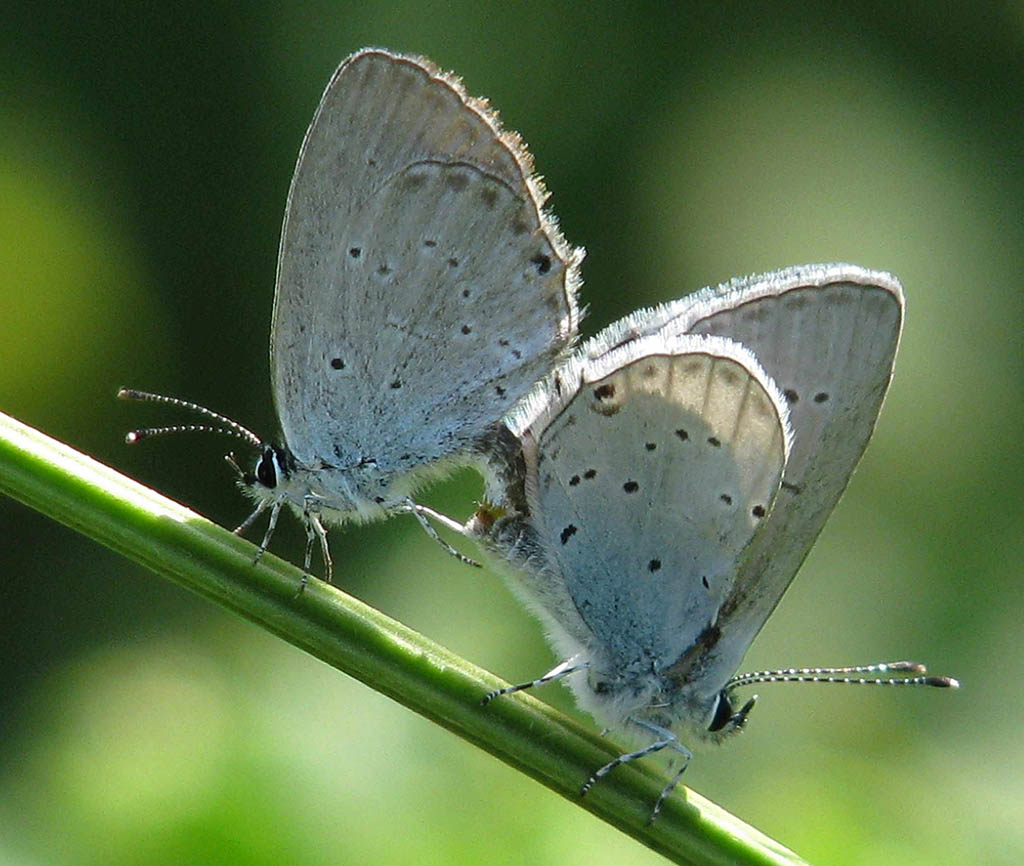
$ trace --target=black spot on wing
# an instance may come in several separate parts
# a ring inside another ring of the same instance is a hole
[[[539,252],[530,259],[531,264],[535,265],[539,274],[543,275],[549,272],[552,264],[551,259],[548,255]]]

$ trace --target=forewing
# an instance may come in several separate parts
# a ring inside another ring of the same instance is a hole
[[[578,363],[559,371],[549,391],[516,421],[524,444],[529,509],[545,567],[563,582],[573,608],[551,612],[582,645],[595,649],[615,671],[662,669],[677,660],[697,639],[732,592],[736,561],[771,507],[782,475],[787,445],[783,401],[748,351],[729,340],[696,336],[646,338],[610,352],[600,336],[585,349]]]
[[[460,83],[423,60],[370,50],[352,56],[342,64],[326,89],[302,147],[288,199],[281,244],[271,346],[272,375],[276,405],[287,445],[308,466],[320,461],[342,469],[372,462],[384,473],[402,474],[471,446],[551,368],[575,337],[577,270],[582,251],[570,249],[542,208],[544,195],[524,147],[515,135],[503,132],[484,102],[468,98]]]

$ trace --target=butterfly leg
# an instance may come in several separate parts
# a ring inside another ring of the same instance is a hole
[[[498,697],[549,683],[589,667],[588,662],[579,662],[577,656],[562,662],[538,679],[528,682],[497,689],[486,694],[481,700],[481,705],[486,705]]]
[[[312,549],[315,541],[319,541],[321,552],[325,567],[325,582],[332,583],[333,563],[330,553],[326,529],[319,518],[317,500],[307,496],[303,516],[306,533],[306,543],[304,557],[302,581],[297,595],[301,595],[308,581],[308,576],[311,572]]]
[[[275,529],[282,506],[282,501],[275,501],[271,507],[269,521],[263,538],[259,545],[253,562],[257,565],[268,547],[271,538]],[[266,502],[262,502],[257,508],[234,532],[241,535],[267,507]]]
[[[648,824],[652,824],[659,815],[665,801],[676,787],[682,776],[686,770],[692,757],[692,752],[677,742],[670,746],[683,755],[683,762],[681,767],[663,789],[658,798],[648,820]]]
[[[306,585],[310,562],[310,551],[312,543],[313,531],[321,537],[328,574],[327,579],[330,583],[331,561],[326,546],[326,533],[319,521],[315,516],[307,512],[306,517],[307,545],[303,577],[296,597],[304,591]],[[272,536],[275,530],[283,502],[279,500],[270,505],[270,516],[264,536],[258,547],[257,552],[253,560],[254,565],[258,564],[268,547]],[[268,507],[268,502],[264,499],[251,514],[232,532],[239,536],[252,525],[255,521]]]
[[[463,563],[476,567],[481,567],[480,563],[462,554],[440,537],[427,518],[432,518],[448,528],[463,534],[464,530],[462,525],[432,509],[413,502],[409,497],[400,501],[396,510],[400,513],[410,513],[415,517],[429,537],[442,547],[445,551]]]
[[[657,738],[654,742],[641,749],[621,755],[598,769],[584,784],[581,789],[580,795],[585,796],[598,780],[602,778],[618,766],[654,753],[666,748],[672,748],[683,753],[687,764],[692,755],[686,748],[679,743],[677,737],[670,731],[662,727],[646,721],[636,719],[632,719],[633,723],[653,733]],[[668,796],[682,774],[682,769],[665,788],[660,796],[650,820],[654,819],[664,800]]]
[[[243,522],[232,531],[234,535],[242,536],[248,529],[266,509],[268,504],[268,500],[261,500],[256,508],[247,516]]]

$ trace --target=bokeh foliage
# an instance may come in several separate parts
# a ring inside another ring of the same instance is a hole
[[[747,658],[749,667],[918,658],[965,681],[960,693],[767,687],[746,733],[718,751],[698,753],[686,782],[813,861],[824,863],[1018,863],[1023,853],[1024,749],[1018,681],[1024,524],[1021,430],[1024,215],[1024,5],[1010,2],[981,9],[931,4],[443,4],[361,2],[355,4],[15,4],[0,11],[0,407],[232,525],[246,512],[220,459],[224,442],[178,439],[125,449],[123,430],[167,416],[112,401],[123,383],[197,398],[261,431],[273,431],[266,356],[277,234],[297,146],[324,84],[339,59],[367,43],[424,54],[458,72],[530,142],[567,236],[590,250],[584,267],[587,334],[632,309],[741,273],[838,258],[897,272],[907,288],[908,318],[893,388],[865,462],[804,570]],[[655,862],[660,858],[466,744],[287,646],[7,500],[0,502],[1,671],[0,860],[22,863],[256,863]],[[541,673],[551,661],[539,630],[492,574],[471,571],[444,557],[407,520],[333,533],[338,581],[354,594],[486,667],[515,680]],[[457,517],[469,514],[480,483],[468,472],[433,490],[429,501]],[[301,554],[301,531],[283,527],[274,549],[295,561]],[[571,707],[557,686],[544,699]]]

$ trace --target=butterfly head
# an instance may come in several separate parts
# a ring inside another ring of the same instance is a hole
[[[213,423],[170,425],[137,429],[127,433],[126,440],[130,445],[152,437],[180,433],[215,433],[239,439],[256,450],[258,455],[251,471],[243,468],[231,452],[225,458],[237,474],[240,485],[258,501],[270,504],[276,501],[294,497],[294,484],[298,468],[295,459],[286,448],[267,442],[239,423],[198,404],[172,397],[122,388],[117,394],[120,399],[142,402],[152,402],[168,405],[194,413]]]

